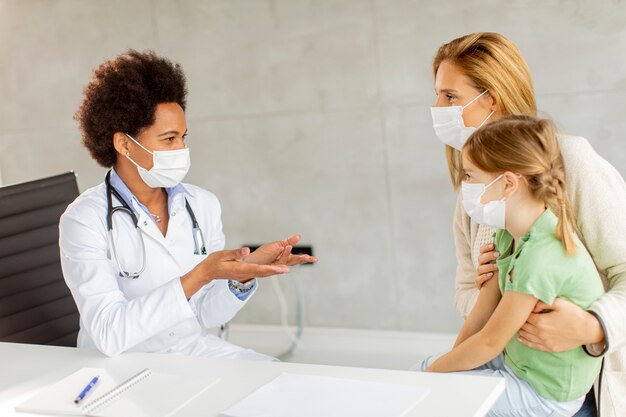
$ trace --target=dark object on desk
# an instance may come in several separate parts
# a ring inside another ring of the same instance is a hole
[[[61,175],[0,188],[0,341],[65,346],[75,346],[79,327],[79,314],[71,294],[64,281],[61,268],[58,242],[59,236],[58,228],[60,217],[67,207],[79,194],[75,174],[70,172]]]

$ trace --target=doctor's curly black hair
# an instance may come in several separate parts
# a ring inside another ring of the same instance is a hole
[[[139,52],[131,49],[111,60],[105,62],[93,71],[93,77],[83,91],[84,99],[74,117],[78,122],[82,135],[82,142],[96,161],[103,167],[112,167],[116,161],[116,151],[113,145],[113,135],[117,132],[123,132],[133,136],[137,135],[145,128],[153,124],[155,120],[155,112],[158,104],[176,102],[185,110],[187,92],[185,75],[180,65],[158,56],[152,51]]]

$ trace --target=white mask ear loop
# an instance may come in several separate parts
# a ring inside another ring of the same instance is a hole
[[[139,146],[146,151],[150,153],[154,157],[153,153],[148,150],[144,147],[142,145],[129,135],[125,133],[125,135],[129,138]],[[130,152],[127,152],[126,155],[127,159],[133,163],[138,169],[141,168],[143,169],[143,167],[142,167],[130,157]]]
[[[485,91],[473,99],[468,103],[464,106],[462,106],[462,110],[463,109],[471,104],[477,100],[489,91],[487,90],[485,90]],[[496,111],[492,111],[483,121],[477,128],[477,129],[483,126],[490,118],[495,112]]]
[[[501,174],[489,183],[490,184],[485,185],[485,187],[483,193],[484,195],[484,193],[487,189],[488,188],[495,183],[504,176],[504,172],[503,174]]]
[[[485,189],[489,187],[496,182],[505,175],[503,174],[501,174],[493,180],[488,184],[485,187]]]
[[[480,94],[465,105],[461,107],[463,108],[463,109],[471,104],[477,100],[489,91],[487,90],[486,90]]]
[[[483,126],[495,112],[496,111],[492,111],[487,117],[478,127],[479,128]]]
[[[485,187],[483,192],[480,197],[482,201],[482,194],[483,196],[487,189],[487,188],[494,184],[496,182],[504,176],[504,174],[505,173],[501,174],[488,184]],[[504,196],[499,200],[501,201],[505,201],[507,197],[505,196]]]
[[[124,134],[139,146],[147,152],[151,154],[152,155],[154,155],[153,152],[150,151],[142,145],[132,137],[128,134],[124,133]]]

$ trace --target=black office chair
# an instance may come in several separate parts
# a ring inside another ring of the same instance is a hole
[[[79,194],[75,174],[70,172],[65,174],[39,180],[4,187],[0,187],[0,341],[66,346],[75,346],[79,327],[79,315],[71,294],[64,281],[61,268],[58,242],[59,236],[58,226],[60,217],[66,208]]]

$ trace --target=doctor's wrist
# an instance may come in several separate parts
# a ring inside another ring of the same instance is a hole
[[[211,282],[213,279],[210,275],[209,271],[205,270],[201,263],[189,272],[181,277],[181,284],[186,297],[188,299],[205,285]]]

